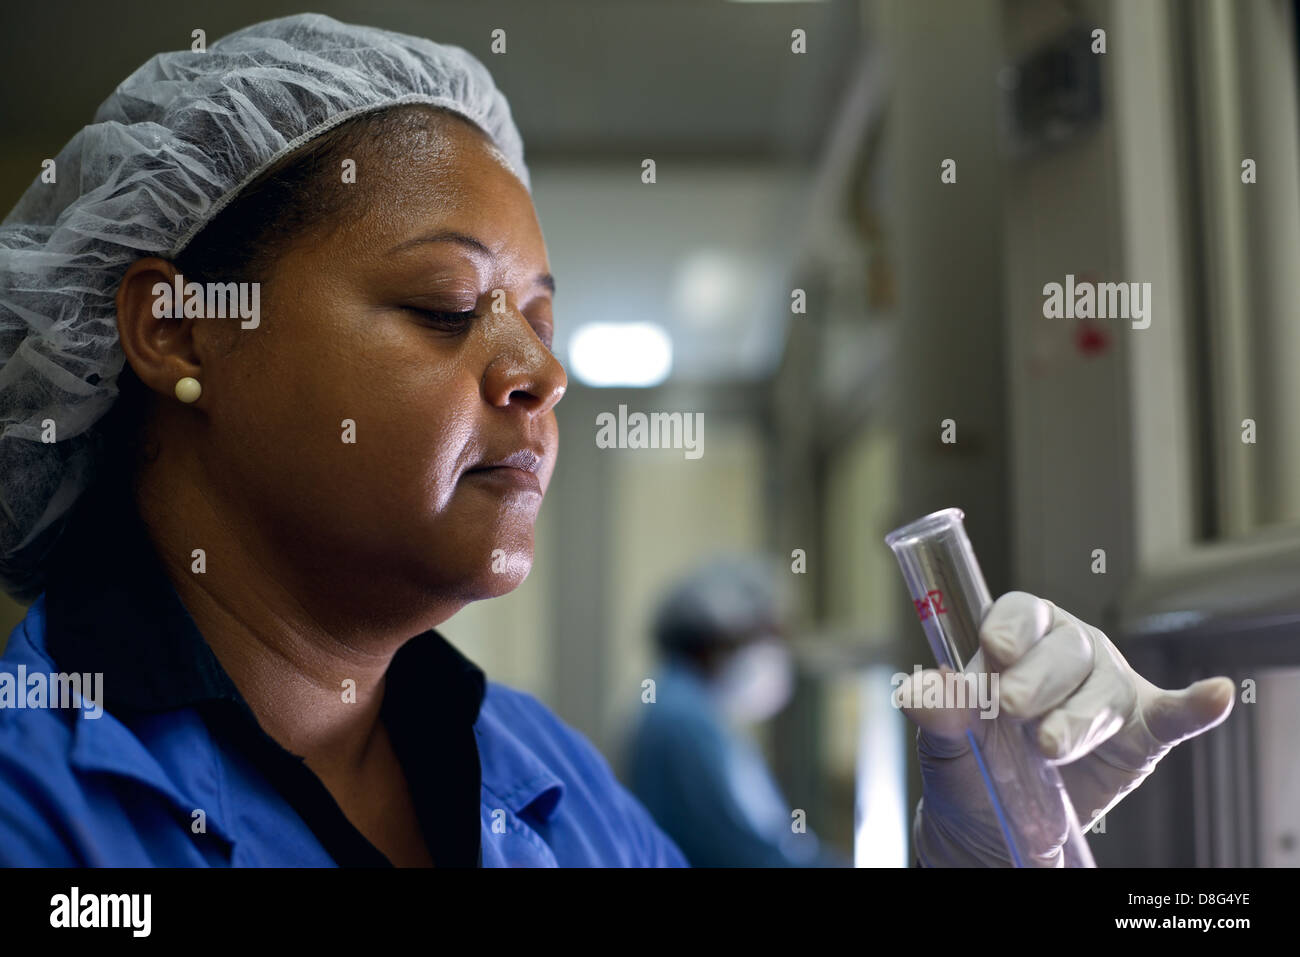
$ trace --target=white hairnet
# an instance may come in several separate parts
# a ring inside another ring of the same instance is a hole
[[[174,257],[245,186],[281,158],[351,116],[398,104],[427,104],[451,109],[476,123],[496,144],[526,187],[531,188],[521,141],[505,98],[484,66],[465,50],[379,29],[342,24],[324,15],[305,14],[258,23],[213,42],[205,52],[180,51],[157,54],[120,85],[57,156],[53,184],[36,179],[0,226],[0,583],[17,595],[33,595],[40,582],[40,567],[64,516],[94,476],[93,429],[118,396],[116,381],[125,361],[116,330],[116,290],[129,263],[144,256]],[[56,442],[41,441],[47,420],[54,423]]]

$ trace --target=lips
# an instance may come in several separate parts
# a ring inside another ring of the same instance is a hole
[[[516,469],[529,473],[535,474],[540,470],[543,460],[543,456],[540,452],[525,448],[516,451],[502,457],[485,460],[467,470],[472,472],[497,468],[507,468]]]
[[[495,486],[500,490],[541,493],[539,474],[543,461],[543,454],[531,449],[521,449],[506,455],[488,459],[466,470],[464,476],[475,481]]]

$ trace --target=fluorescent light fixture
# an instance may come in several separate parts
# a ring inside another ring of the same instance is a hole
[[[672,368],[672,342],[667,332],[659,325],[647,322],[607,323],[596,322],[583,325],[572,334],[569,350],[569,371],[584,384],[595,387],[650,387],[660,384],[668,378]]]
[[[674,304],[678,312],[691,323],[703,326],[718,326],[733,317],[744,294],[740,268],[733,257],[717,251],[702,250],[691,255],[679,267],[676,278]]]

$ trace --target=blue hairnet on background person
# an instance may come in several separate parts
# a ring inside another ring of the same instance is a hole
[[[0,860],[8,865],[190,865],[681,866],[686,862],[588,742],[534,698],[490,681],[433,629],[468,602],[509,592],[529,573],[536,514],[554,468],[564,370],[551,352],[553,287],[516,126],[488,71],[464,49],[306,14],[252,25],[199,50],[159,54],[128,78],[57,156],[54,179],[34,182],[0,228],[0,571],[8,590],[36,600],[11,637],[0,666]]]
[[[655,701],[641,709],[629,738],[625,760],[628,785],[694,866],[848,866],[848,860],[823,847],[813,828],[797,832],[792,827],[791,810],[750,733],[751,727],[779,713],[793,693],[794,663],[783,637],[787,612],[779,578],[762,559],[730,556],[709,560],[682,577],[660,599],[652,630],[662,661],[656,675]]]

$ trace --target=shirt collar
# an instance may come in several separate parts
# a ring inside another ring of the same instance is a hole
[[[103,674],[103,701],[107,711],[165,711],[213,701],[244,702],[237,688],[208,645],[171,584],[129,496],[120,483],[103,483],[84,494],[66,529],[46,582],[47,649],[61,670]],[[486,690],[486,675],[433,628],[410,639],[395,655],[387,676],[389,696],[404,709],[434,699],[459,726],[472,725],[477,719]]]
[[[498,701],[495,707],[487,709],[475,730],[479,740],[482,786],[515,815],[528,813],[545,822],[553,815],[566,792],[566,785],[551,766],[541,758],[525,738],[527,729],[537,727],[537,715],[528,713],[520,706],[525,699],[517,697],[518,693],[506,691],[510,698],[504,703]]]

